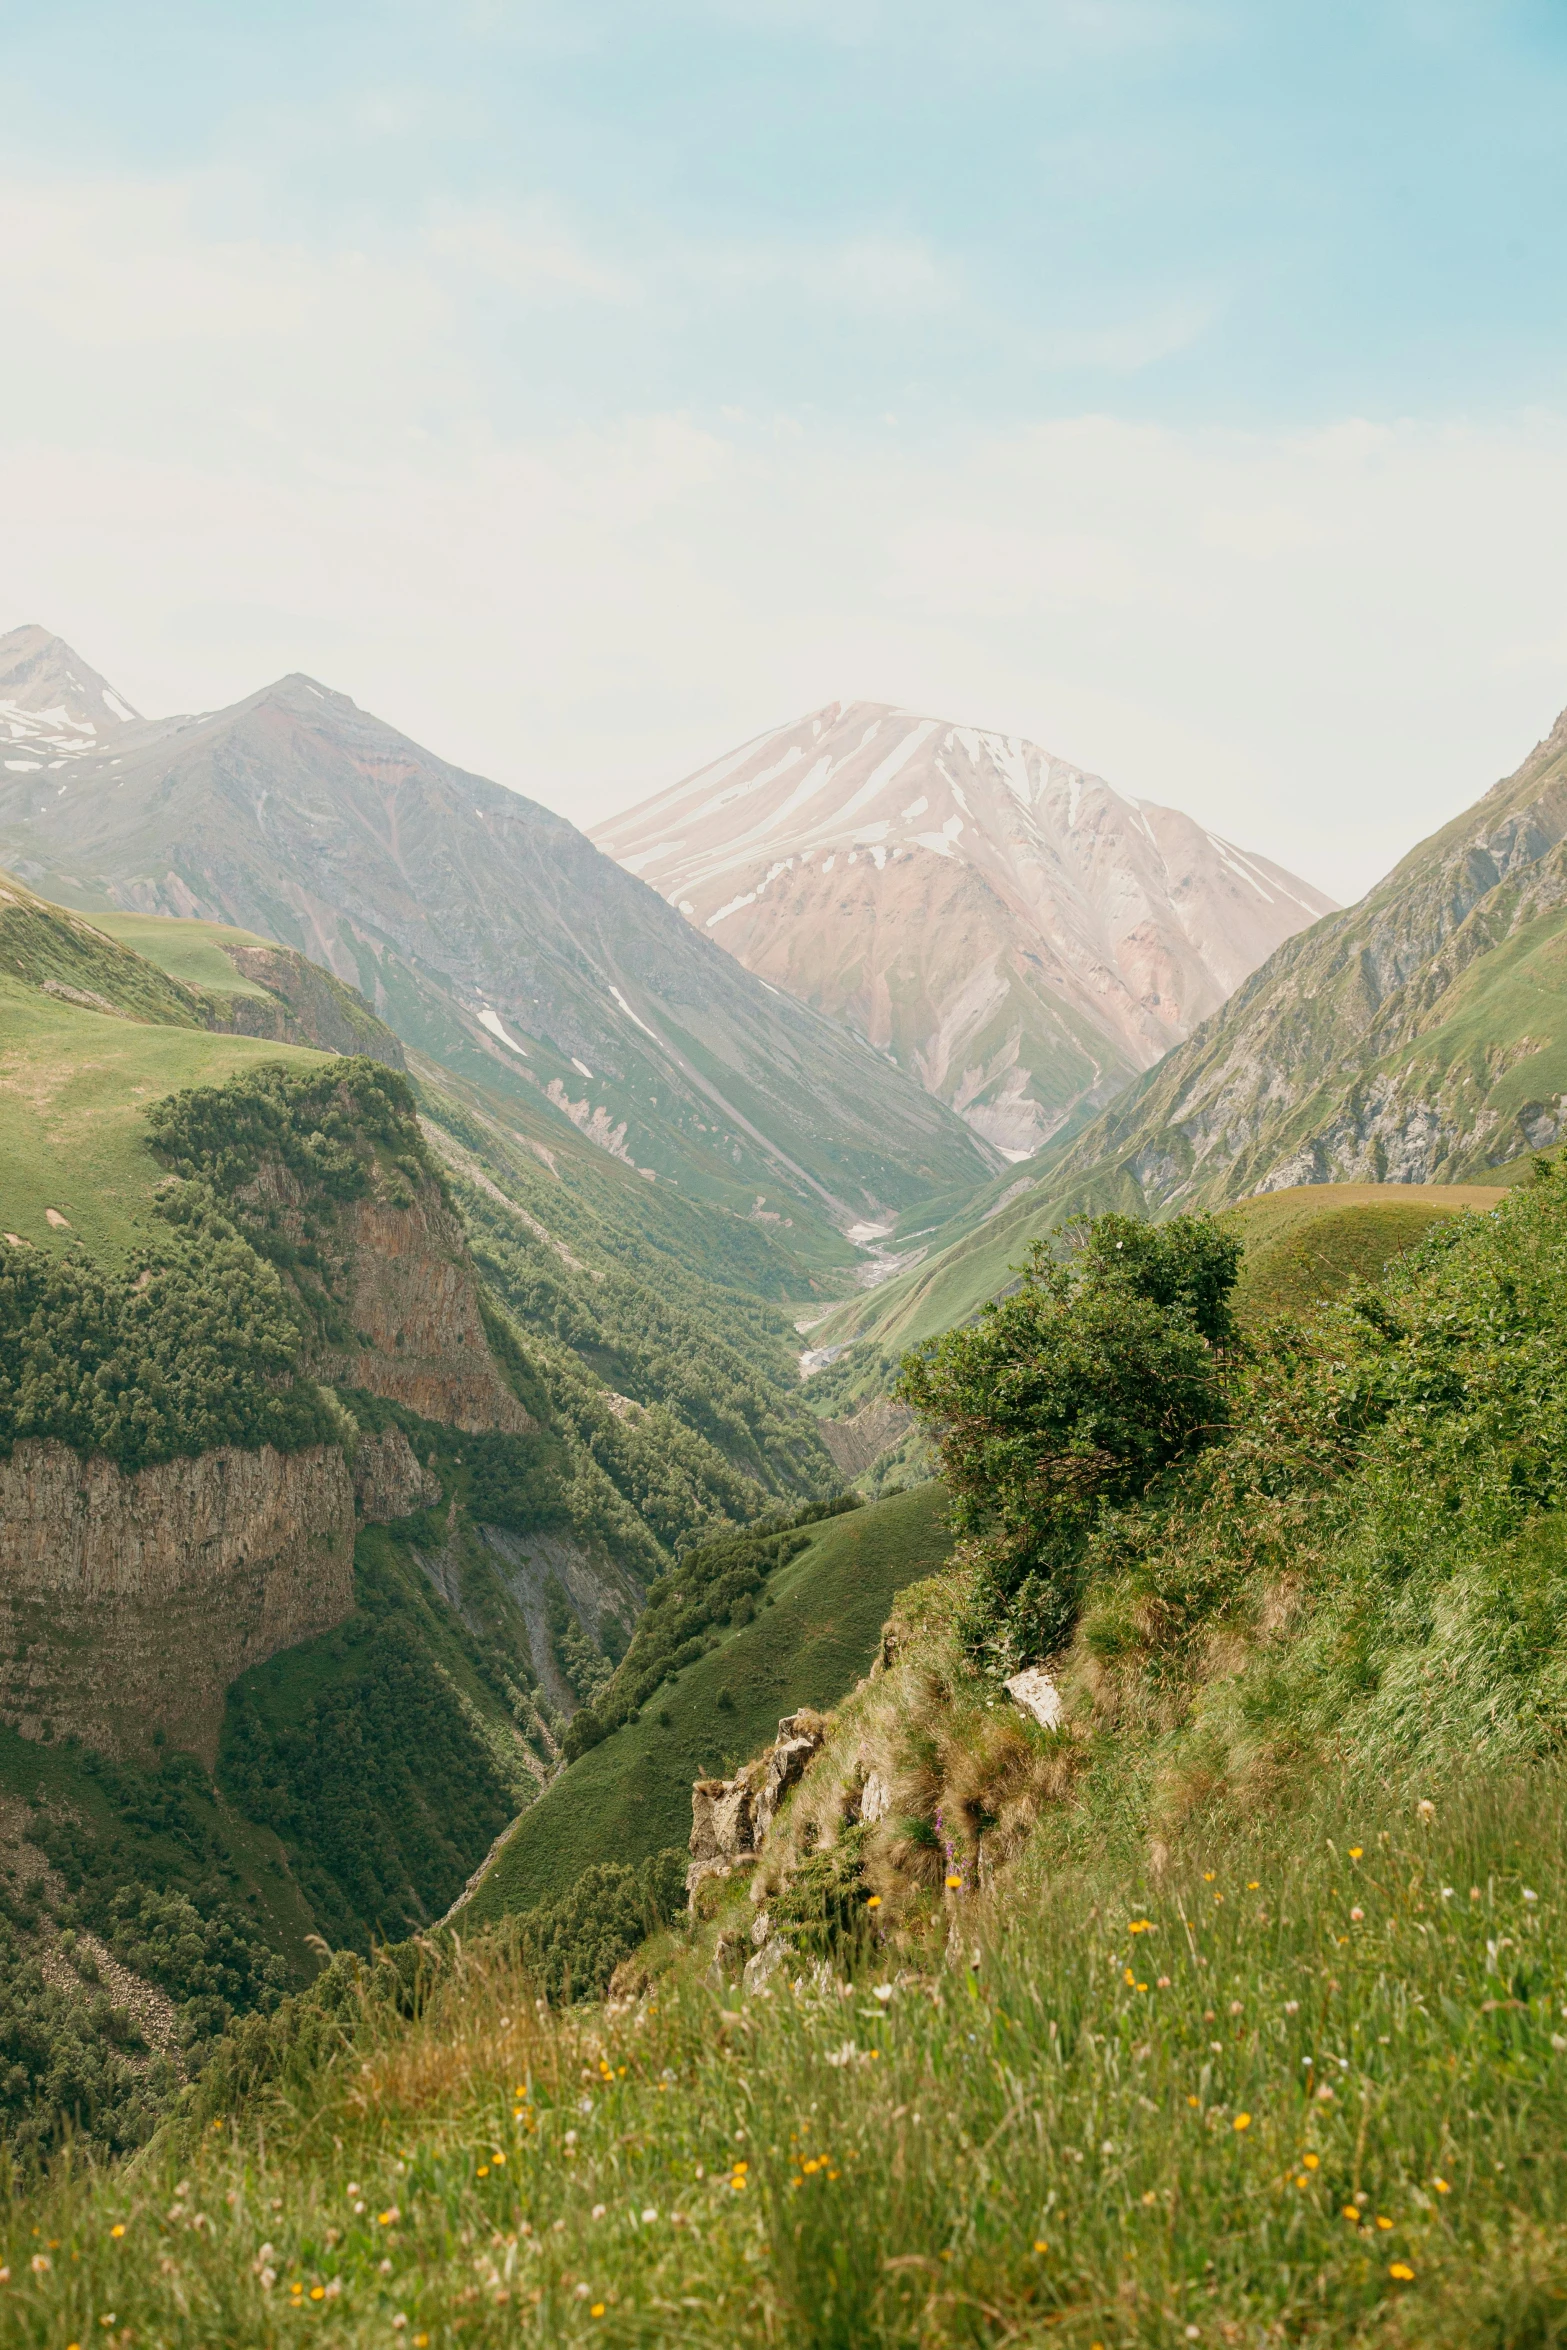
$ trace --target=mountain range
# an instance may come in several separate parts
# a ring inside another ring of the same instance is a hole
[[[567,1121],[640,1175],[789,1229],[803,1258],[843,1262],[855,1254],[846,1234],[873,1230],[913,1204],[964,1195],[999,1162],[971,1129],[858,1035],[754,977],[557,814],[438,758],[326,686],[294,674],[219,712],[142,721],[63,641],[28,627],[0,640],[9,747],[0,776],[0,861],[45,895],[80,908],[164,913],[224,922],[296,947],[356,987],[408,1044]]]
[[[1365,898],[1283,943],[1217,1012],[1078,1134],[1063,1138],[1013,1181],[995,1184],[931,1243],[924,1262],[824,1326],[816,1343],[827,1348],[859,1336],[884,1350],[962,1320],[1005,1284],[1029,1240],[1072,1214],[1117,1209],[1144,1217],[1221,1206],[1256,1195],[1344,1182],[1405,1186],[1495,1181],[1515,1162],[1558,1142],[1567,1130],[1567,711],[1513,773],[1409,853]]]
[[[1284,940],[1334,909],[1332,900],[1267,859],[1234,846],[1175,809],[1125,798],[1103,780],[1023,740],[868,702],[835,703],[754,740],[594,831],[595,840],[755,973],[867,1037],[1009,1160],[1023,1160],[1113,1097],[1190,1033]]]

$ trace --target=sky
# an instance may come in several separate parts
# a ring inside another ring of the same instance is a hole
[[[0,629],[35,620],[61,633],[144,713],[220,706],[293,669],[330,683],[436,750],[591,825],[758,733],[833,699],[871,698],[1028,737],[1136,795],[1179,806],[1348,900],[1525,755],[1567,696],[1567,10],[1556,0],[526,0],[52,0],[47,10],[0,4]]]

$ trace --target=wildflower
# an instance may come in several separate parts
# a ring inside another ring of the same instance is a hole
[[[1379,2214],[1376,2219],[1376,2225],[1380,2230],[1389,2231],[1393,2228],[1394,2223],[1391,2218]]]
[[[1250,2113],[1242,2112],[1235,2117],[1232,2127],[1237,2132],[1246,2130],[1250,2126],[1251,2118]]]
[[[1203,1872],[1203,1881],[1206,1883],[1213,1883],[1215,1872],[1211,1871]]]
[[[476,2174],[478,2178],[484,2178],[490,2175],[490,2169],[488,2164],[478,2166]]]
[[[1435,1817],[1435,1804],[1429,1799],[1421,1799],[1416,1806],[1417,1816],[1427,1822]]]
[[[1356,1846],[1348,1848],[1348,1856],[1354,1861],[1358,1861],[1363,1855],[1363,1847]]]
[[[1033,2242],[1033,2249],[1036,2254],[1046,2253],[1049,2249],[1047,2240],[1036,2238]]]
[[[602,2301],[592,2304],[590,2311],[590,2316],[596,2319],[602,2317],[605,2313],[605,2305]]]
[[[126,2231],[123,2223],[115,2223],[111,2227],[109,2232],[112,2238],[118,2239],[123,2237]]]
[[[885,2003],[890,2001],[894,1995],[894,1986],[890,1983],[883,1983],[873,1986],[873,1995],[881,2002]]]
[[[1394,2262],[1389,2265],[1389,2274],[1391,2278],[1401,2282],[1414,2282],[1414,2270],[1405,2262]]]
[[[1525,1902],[1534,1903],[1539,1899],[1536,1891],[1524,1886],[1522,1893],[1522,1897]]]
[[[394,2330],[399,2331],[405,2329],[408,2323],[406,2313],[399,2311],[392,2318],[391,2323]]]
[[[647,2207],[641,2211],[641,2219],[644,2224],[655,2224],[659,2215],[655,2207]]]
[[[1360,2216],[1357,2208],[1351,2204],[1346,2204],[1342,2209],[1342,2217],[1351,2223],[1358,2225]]]
[[[961,1889],[963,1880],[958,1873],[949,1873],[945,1879],[946,1889],[955,1890]]]
[[[1240,2000],[1235,2000],[1230,2003],[1229,2011],[1232,2016],[1239,2016],[1243,2011],[1243,2004]]]
[[[310,2300],[319,2301],[325,2298],[325,2286],[317,2285],[310,2290]]]
[[[1432,2183],[1437,2193],[1445,2195],[1451,2191],[1450,2184],[1441,2177],[1435,2177]]]
[[[1302,2158],[1304,2165],[1308,2170],[1313,2171],[1319,2167],[1320,2157],[1314,2153],[1307,2153]]]
[[[398,2207],[394,2205],[379,2214],[379,2224],[384,2227],[397,2224],[400,2218],[400,2212]]]
[[[867,1909],[878,1909],[882,1904],[882,1896],[874,1894],[868,1897],[866,1904]]]
[[[1250,1880],[1247,1884],[1247,1890],[1256,1890],[1260,1889],[1260,1880]]]
[[[1444,1901],[1454,1897],[1455,1889],[1451,1887],[1445,1886],[1441,1889],[1441,1897]]]
[[[592,2207],[591,2217],[595,2220],[603,2219],[606,2215],[606,2205],[599,2203]]]
[[[583,2300],[589,2299],[591,2288],[585,2283],[579,2283],[575,2289],[576,2297]]]
[[[39,2275],[47,2273],[52,2265],[47,2255],[43,2253],[36,2253],[31,2258],[30,2265],[34,2274]]]
[[[1152,1922],[1145,1918],[1129,1922],[1127,1931],[1134,1935],[1145,1933],[1153,1930]]]
[[[1134,1987],[1136,1979],[1134,1972],[1129,1966],[1123,1970],[1124,1982],[1130,1987]]]
[[[1199,2098],[1194,2094],[1189,2094],[1187,2101],[1190,2108],[1197,2108],[1199,2105]]]
[[[1156,1987],[1162,1989],[1171,1987],[1171,1979],[1167,1976],[1162,1976],[1157,1979]]]
[[[1350,1915],[1352,1922],[1359,1922],[1363,1921],[1364,1915],[1364,1910],[1357,1906],[1351,1909]]]

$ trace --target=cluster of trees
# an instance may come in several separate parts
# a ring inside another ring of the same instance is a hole
[[[206,1180],[217,1192],[231,1197],[252,1182],[266,1161],[283,1165],[309,1190],[341,1203],[364,1195],[372,1183],[377,1150],[399,1164],[412,1182],[434,1179],[419,1129],[413,1090],[406,1077],[378,1062],[355,1056],[318,1068],[299,1068],[280,1063],[263,1063],[218,1087],[193,1087],[152,1105],[147,1117],[153,1147],[176,1174]]]
[[[507,1922],[503,1930],[540,1992],[554,2002],[602,1998],[616,1967],[685,1907],[686,1852],[669,1848],[635,1867],[614,1863],[590,1865],[565,1894]]]
[[[1313,1626],[1270,1680],[1267,1705],[1297,1726],[1367,1704],[1412,1625],[1450,1654],[1453,1687],[1485,1690],[1483,1738],[1527,1747],[1567,1728],[1567,1705],[1531,1680],[1565,1600],[1555,1514],[1567,1508],[1567,1175],[1540,1159],[1534,1184],[1500,1194],[1495,1211],[1444,1221],[1379,1276],[1314,1309],[1238,1333],[1229,1316],[1236,1244],[1208,1218],[1178,1218],[1155,1228],[1110,1215],[1066,1235],[1077,1251],[1061,1263],[1037,1249],[1018,1294],[907,1360],[901,1390],[924,1416],[941,1455],[971,1575],[964,1634],[977,1662],[1006,1669],[1061,1649],[1075,1630],[1104,1663],[1168,1674],[1194,1659],[1228,1610],[1247,1622],[1270,1586],[1318,1594]],[[1401,1737],[1433,1699],[1433,1649],[1417,1669],[1423,1701],[1382,1732]]]
[[[99,1452],[127,1470],[225,1445],[291,1449],[332,1439],[331,1415],[314,1384],[297,1379],[302,1337],[279,1277],[208,1200],[167,1200],[174,1224],[166,1244],[137,1256],[122,1272],[108,1271],[76,1255],[56,1259],[39,1250],[0,1243],[0,1451],[27,1437],[58,1439],[85,1457]]]

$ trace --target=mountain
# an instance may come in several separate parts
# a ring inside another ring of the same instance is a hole
[[[1187,1035],[1284,939],[1333,909],[1331,900],[1267,860],[1235,847],[1176,810],[1123,798],[1110,785],[1025,741],[866,702],[831,705],[756,740],[594,831],[596,842],[753,971],[870,1039],[1010,1160],[1030,1157],[1074,1117],[1105,1102]]]
[[[0,638],[0,743],[10,746],[3,765],[7,773],[54,770],[81,757],[97,754],[120,739],[126,727],[138,723],[138,714],[62,640],[31,624]]]
[[[859,1037],[752,977],[562,819],[513,792],[450,765],[314,680],[294,675],[219,713],[124,723],[110,745],[79,734],[67,768],[14,760],[0,779],[0,857],[37,889],[89,911],[101,906],[233,923],[299,949],[360,989],[405,1040],[454,1067],[530,1095],[642,1175],[790,1228],[800,1255],[844,1263],[854,1252],[841,1235],[939,1195],[963,1195],[996,1163],[975,1135]],[[74,679],[82,697],[58,723],[77,725],[88,700],[109,691],[69,649],[29,629],[0,640],[0,662],[34,698]]]
[[[901,1345],[968,1315],[1003,1284],[1030,1237],[1075,1212],[1118,1209],[1155,1216],[1308,1185],[1373,1182],[1394,1185],[1482,1182],[1567,1133],[1567,711],[1515,772],[1414,850],[1364,898],[1283,944],[1213,1017],[1085,1129],[1047,1154],[1038,1172],[983,1201],[947,1235],[937,1234],[922,1265],[812,1335],[817,1345],[873,1336]]]

